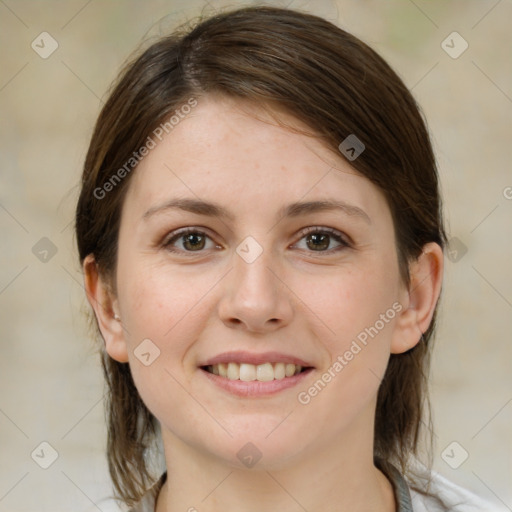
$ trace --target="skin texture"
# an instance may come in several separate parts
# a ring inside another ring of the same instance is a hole
[[[373,427],[378,388],[391,353],[400,353],[414,347],[429,324],[441,287],[443,261],[440,246],[428,243],[418,261],[411,264],[411,285],[408,289],[400,279],[391,212],[381,191],[340,157],[334,156],[315,139],[280,127],[258,108],[238,100],[209,96],[200,99],[198,106],[149,153],[134,171],[122,212],[114,296],[99,275],[92,255],[84,261],[85,284],[110,356],[121,362],[128,362],[141,397],[161,424],[169,478],[158,499],[157,512],[195,508],[202,511],[283,511],[396,510],[390,483],[373,465]],[[276,351],[302,358],[315,368],[298,386],[265,398],[236,397],[212,384],[197,366],[209,358],[231,349],[257,353]],[[306,406],[296,396],[313,385],[364,329],[372,326],[395,303],[401,309]],[[335,199],[360,208],[368,217],[340,211],[315,212],[292,218],[279,218],[277,212],[290,202]],[[173,198],[189,198],[215,202],[232,212],[233,219],[221,219],[170,208],[144,217],[145,212]],[[208,235],[199,250],[191,250],[182,237],[165,247],[173,231],[190,226]],[[319,250],[303,228],[332,228],[350,243],[347,247],[331,236]],[[143,339],[149,339],[160,349],[160,356],[147,367],[133,353]],[[264,251],[250,264],[236,253],[237,246],[250,235]],[[263,455],[252,469],[245,467],[236,454],[250,441]],[[282,114],[287,123],[301,124]]]

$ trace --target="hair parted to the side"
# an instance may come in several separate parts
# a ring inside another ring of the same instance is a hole
[[[192,98],[220,94],[251,101],[273,112],[284,111],[301,121],[334,153],[340,156],[338,145],[352,133],[365,144],[365,151],[349,164],[383,190],[392,214],[401,274],[405,283],[409,284],[408,264],[418,258],[425,243],[435,242],[444,247],[446,240],[442,217],[437,168],[426,125],[414,99],[399,77],[379,55],[359,39],[324,19],[295,10],[269,7],[248,7],[219,13],[156,41],[124,68],[98,118],[84,164],[81,192],[76,209],[76,233],[80,262],[93,253],[102,276],[115,286],[118,232],[123,201],[134,170],[112,188],[105,199],[99,199],[97,191],[143,146],[149,134],[173,112]],[[427,385],[431,340],[435,325],[435,313],[431,325],[414,348],[404,354],[392,354],[378,394],[374,442],[374,456],[396,463],[405,474],[409,455],[417,454],[422,424],[427,414],[427,440],[432,441]],[[158,475],[149,474],[146,455],[155,438],[157,423],[140,398],[131,376],[129,365],[116,362],[103,351],[103,366],[107,384],[108,450],[109,467],[117,496],[129,505],[139,500]]]

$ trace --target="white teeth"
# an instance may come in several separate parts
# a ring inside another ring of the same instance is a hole
[[[285,376],[285,364],[283,363],[276,363],[274,366],[274,378],[277,379],[283,379]]]
[[[286,364],[285,369],[285,373],[286,377],[290,377],[290,376],[294,375],[296,369],[294,364]]]
[[[227,369],[228,365],[224,363],[219,363],[221,364],[215,366],[218,366],[219,374],[219,375],[223,377],[227,377]]]
[[[240,380],[245,381],[252,381],[256,380],[256,368],[255,366],[251,364],[246,364],[244,363],[239,365],[239,372]]]
[[[240,377],[240,366],[239,364],[230,362],[228,365],[227,372],[227,378],[231,380],[238,380]]]
[[[303,367],[290,363],[265,363],[258,365],[243,363],[239,364],[234,362],[228,363],[221,363],[217,365],[211,365],[206,368],[209,372],[231,380],[252,381],[257,380],[263,382],[274,380],[280,380],[286,377],[290,377],[301,372]]]
[[[256,368],[257,380],[260,381],[270,381],[274,380],[275,373],[271,363],[266,363],[264,364],[258,365]]]

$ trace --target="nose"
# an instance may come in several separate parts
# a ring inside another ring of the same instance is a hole
[[[265,251],[254,261],[249,263],[235,253],[233,257],[234,267],[225,278],[223,285],[223,294],[218,307],[218,312],[221,319],[228,327],[240,329],[258,333],[272,332],[288,324],[293,316],[292,297],[293,293],[279,274],[273,267],[270,254]]]

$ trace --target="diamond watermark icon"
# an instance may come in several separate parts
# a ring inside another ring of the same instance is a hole
[[[262,452],[252,443],[248,441],[237,453],[237,457],[246,467],[251,468],[260,460],[262,456]]]
[[[441,43],[441,48],[453,59],[457,59],[466,51],[469,46],[468,42],[461,36],[458,32],[454,31],[447,36]]]
[[[236,251],[243,260],[247,263],[252,263],[262,254],[263,250],[262,246],[251,236],[247,236],[237,247]]]
[[[58,452],[48,442],[44,441],[39,444],[32,452],[30,457],[43,469],[47,469],[56,461],[59,456]]]
[[[56,254],[58,250],[51,240],[46,237],[42,237],[32,248],[32,252],[41,262],[46,263]]]
[[[137,347],[134,351],[134,354],[141,363],[146,366],[150,366],[160,355],[160,350],[156,344],[149,339],[144,339]]]
[[[363,142],[354,134],[350,134],[339,144],[338,148],[343,155],[350,161],[353,161],[360,156],[361,153],[365,150],[365,146]]]
[[[31,46],[32,48],[41,58],[46,59],[50,57],[57,49],[59,45],[57,41],[47,32],[42,32],[32,41]]]
[[[469,453],[456,441],[454,441],[445,448],[441,454],[442,459],[453,469],[459,468],[469,457]]]
[[[461,260],[468,251],[467,247],[460,239],[456,237],[452,237],[448,242],[447,247],[447,257],[451,262],[456,263]]]

